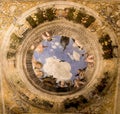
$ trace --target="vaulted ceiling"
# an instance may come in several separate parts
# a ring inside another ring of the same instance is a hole
[[[6,114],[39,113],[72,113],[95,114],[119,114],[120,98],[119,94],[120,90],[119,86],[120,66],[119,54],[120,50],[120,1],[90,0],[85,1],[83,0],[66,0],[68,1],[52,0],[43,1],[35,0],[14,0],[0,1],[0,45],[1,43],[0,58],[0,95],[0,113]],[[86,54],[90,55],[95,58],[90,62],[89,55],[85,61],[81,62],[80,56],[82,56],[82,51],[86,51]],[[69,44],[66,43],[66,48],[61,52],[62,45],[60,40],[59,42],[59,38],[69,38]],[[78,73],[79,66],[84,63],[87,63],[86,69],[82,71]],[[80,75],[80,80],[74,79],[73,83],[70,77],[74,74]],[[41,52],[40,43],[46,44],[45,50],[43,54]],[[38,59],[34,60],[34,54],[36,50],[40,52]],[[44,40],[44,37],[49,37],[49,34],[53,39],[49,41]],[[84,78],[81,78],[83,72],[84,71]],[[38,72],[35,70],[37,69],[42,70]],[[54,53],[50,53],[51,49]],[[42,61],[47,61],[46,64]],[[77,48],[73,45],[79,46]]]

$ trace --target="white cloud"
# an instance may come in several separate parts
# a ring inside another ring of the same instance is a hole
[[[69,53],[67,53],[68,56],[73,60],[74,60],[73,56]]]
[[[56,46],[54,45],[51,46],[53,47],[51,48],[56,49]]]
[[[57,46],[61,45],[57,42],[55,42],[55,45]]]
[[[75,51],[73,51],[73,56],[74,60],[79,61],[80,61],[80,54]]]
[[[70,72],[71,68],[70,64],[66,62],[60,62],[60,60],[52,57],[46,59],[46,64],[44,64],[43,68],[44,72],[45,72],[49,75],[53,75],[53,78],[54,76],[57,80],[58,81],[64,80],[68,80],[72,77],[72,73]]]

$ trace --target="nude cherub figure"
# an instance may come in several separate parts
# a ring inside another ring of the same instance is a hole
[[[85,83],[79,80],[81,79],[78,78],[74,80],[74,87],[79,88],[81,86],[79,85],[84,85]]]
[[[44,32],[41,34],[43,40],[48,40],[48,41],[52,40],[52,36],[51,38],[52,34],[51,36],[50,32],[46,32],[48,31]]]
[[[92,68],[94,65],[94,55],[90,55],[88,54],[85,61],[91,65]]]

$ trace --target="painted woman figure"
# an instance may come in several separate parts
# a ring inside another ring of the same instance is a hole
[[[69,43],[69,38],[65,36],[62,36],[60,42],[60,43],[63,48],[63,52],[66,48],[66,47]]]

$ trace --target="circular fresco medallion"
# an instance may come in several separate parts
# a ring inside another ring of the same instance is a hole
[[[38,45],[34,51],[32,60],[32,64],[35,75],[37,76],[46,89],[54,91],[56,91],[56,92],[61,90],[61,92],[69,91],[73,89],[74,88],[80,88],[80,85],[84,85],[85,83],[85,79],[84,74],[87,68],[88,61],[92,60],[91,61],[92,64],[93,62],[94,57],[95,56],[91,55],[88,56],[85,50],[82,45],[79,45],[77,41],[75,39],[64,36],[58,36],[60,35],[52,36],[49,32],[45,32],[41,35],[43,39]],[[50,85],[51,83],[51,88],[47,86],[47,84]],[[52,86],[53,85],[55,86]]]

